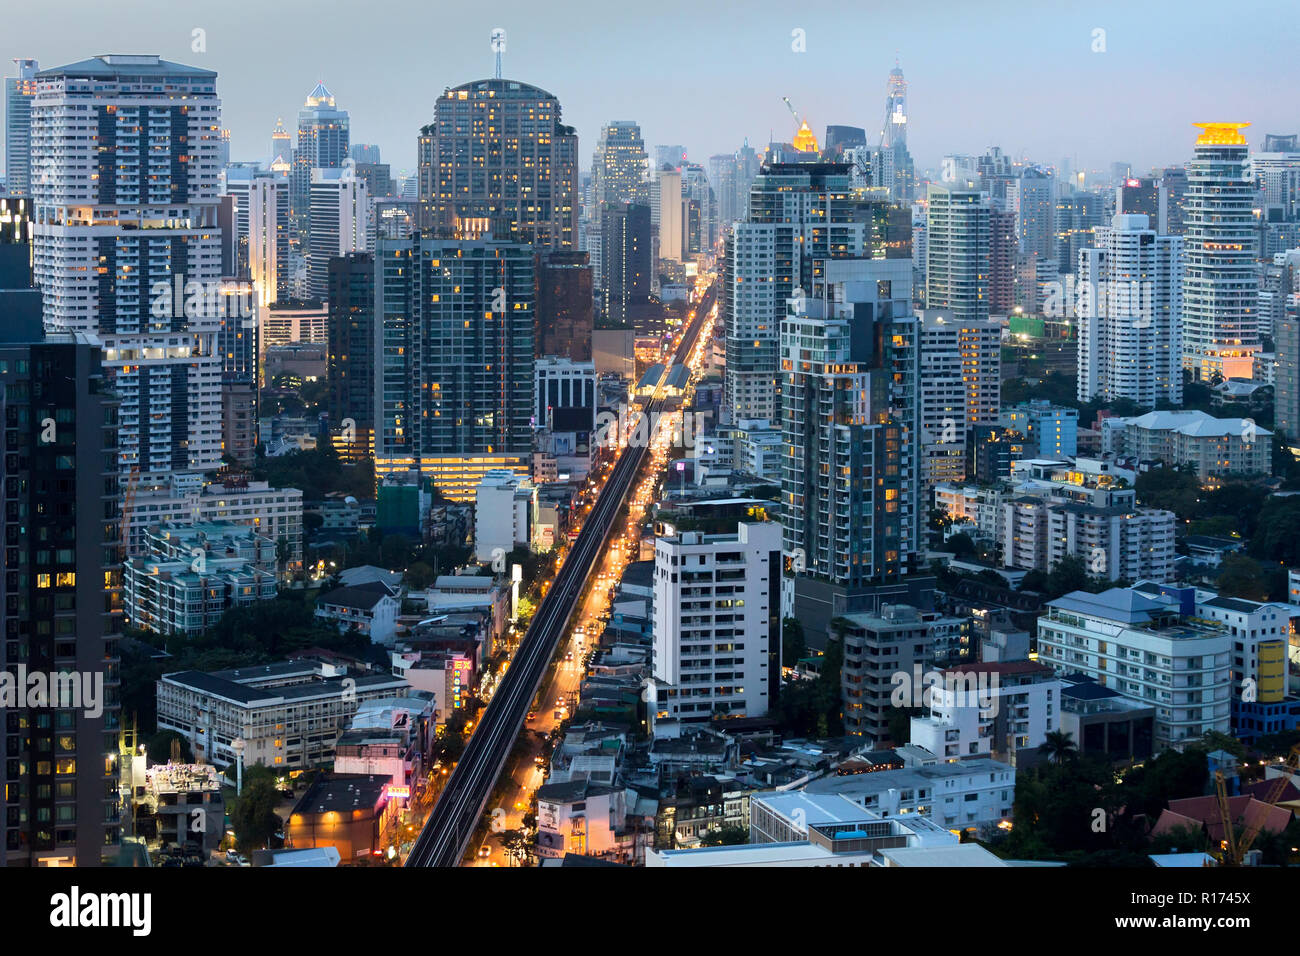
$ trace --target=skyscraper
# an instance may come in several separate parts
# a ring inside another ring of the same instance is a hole
[[[16,678],[20,695],[38,675],[49,680],[50,695],[43,704],[26,699],[0,708],[0,790],[4,803],[2,866],[98,865],[120,842],[117,766],[120,701],[117,637],[120,631],[120,549],[116,459],[117,399],[104,385],[100,349],[75,332],[43,334],[39,291],[31,287],[24,237],[0,232],[0,385],[4,387],[6,454],[0,464],[5,506],[1,522],[7,547],[6,572],[0,584],[0,670]]]
[[[632,121],[612,121],[601,129],[592,164],[593,190],[593,204],[597,211],[606,203],[644,202],[646,198],[646,181],[649,170],[647,156],[639,125]]]
[[[352,455],[370,454],[375,417],[376,385],[380,352],[380,332],[375,319],[375,259],[373,253],[358,252],[330,259],[328,266],[328,357],[329,413],[331,428],[340,430],[345,450]],[[350,418],[353,428],[349,431],[345,424]]]
[[[464,238],[492,237],[532,244],[537,251],[577,248],[578,138],[572,127],[562,125],[560,102],[551,94],[527,83],[491,78],[448,89],[434,104],[434,122],[422,128],[418,142],[419,180],[422,226]]]
[[[987,319],[990,314],[989,292],[991,256],[989,203],[976,184],[969,182],[965,184],[942,185],[931,183],[928,191],[926,298],[926,308],[950,310],[960,321]]]
[[[848,610],[872,609],[884,594],[905,595],[907,584],[902,580],[918,548],[918,496],[915,455],[918,373],[917,324],[911,312],[909,260],[821,259],[824,281],[818,296],[790,300],[781,328],[782,426],[782,526],[786,572],[783,611],[800,619],[809,638],[819,647],[831,620]]]
[[[369,250],[374,232],[371,200],[365,182],[355,174],[355,165],[349,158],[340,169],[312,169],[310,196],[311,210],[307,248],[308,293],[311,298],[323,300],[328,294],[329,284],[328,273],[330,259],[350,253]]]
[[[221,258],[217,215],[219,171],[215,162],[220,114],[214,72],[165,61],[156,56],[107,55],[39,73],[42,92],[32,110],[32,157],[35,170],[35,263],[47,330],[98,334],[115,390],[121,397],[118,455],[123,472],[137,469],[142,477],[215,469],[221,456],[220,364],[214,342],[218,321],[211,304],[219,287]]]
[[[268,160],[268,164],[274,163],[278,160],[288,163],[292,162],[293,157],[291,136],[284,124],[283,118],[277,118],[271,137],[270,154]]]
[[[255,286],[259,306],[268,306],[289,296],[289,199],[288,180],[274,173],[254,168],[235,166],[226,171],[226,193],[234,198],[234,220],[236,251],[236,276],[252,280]]]
[[[586,252],[552,252],[539,257],[537,301],[536,305],[537,327],[536,335],[537,355],[561,357],[580,362],[592,361],[592,333],[594,325],[593,290],[593,274]]]
[[[967,436],[975,427],[996,424],[1000,414],[1001,354],[1001,323],[990,319],[961,319],[946,311],[927,309],[919,314],[918,331],[921,375],[919,389],[919,429],[921,497],[926,503],[935,484],[946,481],[963,481],[967,470],[966,452]]]
[[[725,248],[726,270],[722,300],[726,333],[726,361],[723,402],[735,421],[748,418],[778,420],[780,324],[789,299],[814,295],[814,260],[831,256],[871,256],[872,223],[858,220],[849,187],[849,167],[844,164],[798,163],[765,166],[752,185],[747,220],[735,224]]]
[[[1186,214],[1186,267],[1183,282],[1183,367],[1189,369],[1194,380],[1207,381],[1219,374],[1222,378],[1253,377],[1253,353],[1258,350],[1256,254],[1257,240],[1253,211],[1256,190],[1250,176],[1247,142],[1241,131],[1246,123],[1205,123],[1195,145],[1195,156],[1188,169],[1189,180]]]
[[[534,255],[527,245],[493,240],[457,240],[415,235],[406,239],[381,241],[377,250],[376,300],[382,348],[377,354],[376,468],[381,472],[417,468],[456,500],[471,500],[480,477],[488,470],[518,467],[526,472],[532,448],[531,426],[534,356]]]
[[[1097,229],[1092,247],[1081,250],[1076,278],[1079,287],[1077,397],[1085,403],[1100,395],[1107,403],[1126,398],[1148,409],[1160,404],[1181,405],[1182,395],[1183,238],[1160,235],[1150,227],[1147,215],[1115,215],[1111,226]]]
[[[312,174],[313,169],[339,169],[348,157],[350,138],[350,118],[346,111],[338,108],[333,94],[319,82],[308,96],[298,115],[297,142],[293,152],[290,192],[290,219],[293,238],[302,247],[301,251],[305,256],[309,233]]]
[[[683,257],[683,219],[682,172],[680,168],[664,168],[657,172],[659,187],[659,259],[664,260],[672,260],[681,261]]]
[[[604,209],[601,230],[602,249],[600,283],[603,318],[608,325],[631,326],[640,307],[644,306],[650,293],[651,267],[651,219],[649,206],[637,204],[624,204]]]
[[[881,136],[881,167],[889,172],[881,184],[889,189],[890,198],[899,201],[910,202],[913,196],[915,177],[912,159],[907,148],[907,85],[900,67],[896,64],[888,78],[885,114]]]
[[[30,149],[31,145],[31,108],[36,92],[36,76],[39,68],[36,59],[14,59],[18,75],[5,78],[5,186],[11,195],[32,196]]]

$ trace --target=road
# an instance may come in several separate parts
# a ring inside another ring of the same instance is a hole
[[[616,524],[618,515],[650,452],[648,441],[623,450],[549,589],[542,600],[525,635],[490,702],[480,716],[479,722],[404,865],[411,867],[445,867],[459,865],[486,808],[486,804],[507,761],[544,676],[593,567]],[[714,303],[716,284],[699,299],[694,318],[678,343],[673,363],[685,363]],[[666,404],[659,392],[643,409],[653,423]]]

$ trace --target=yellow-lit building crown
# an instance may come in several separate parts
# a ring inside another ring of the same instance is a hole
[[[1252,124],[1247,123],[1196,123],[1192,125],[1204,130],[1196,141],[1196,145],[1247,145],[1246,137],[1239,131]]]

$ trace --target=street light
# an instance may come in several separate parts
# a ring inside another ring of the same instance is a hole
[[[231,745],[233,751],[235,752],[237,764],[237,797],[242,795],[243,755],[247,745],[245,740],[241,737],[234,739]]]

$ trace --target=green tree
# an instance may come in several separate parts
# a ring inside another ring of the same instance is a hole
[[[744,845],[748,843],[748,831],[743,827],[736,825],[725,825],[722,827],[710,830],[701,835],[700,842],[703,847]]]
[[[784,666],[793,668],[797,665],[798,661],[807,655],[807,646],[801,621],[787,617],[782,620],[782,661]]]
[[[244,786],[243,795],[237,798],[230,812],[231,823],[235,832],[237,846],[244,851],[265,847],[273,834],[280,830],[281,820],[274,811],[280,799],[273,782],[267,779],[256,779]]]
[[[1047,733],[1039,750],[1054,763],[1062,763],[1077,755],[1077,747],[1070,733],[1058,730]]]
[[[1229,554],[1224,556],[1216,582],[1216,587],[1222,596],[1242,598],[1255,601],[1267,601],[1269,594],[1269,586],[1264,570],[1259,562],[1248,556],[1239,554]]]

